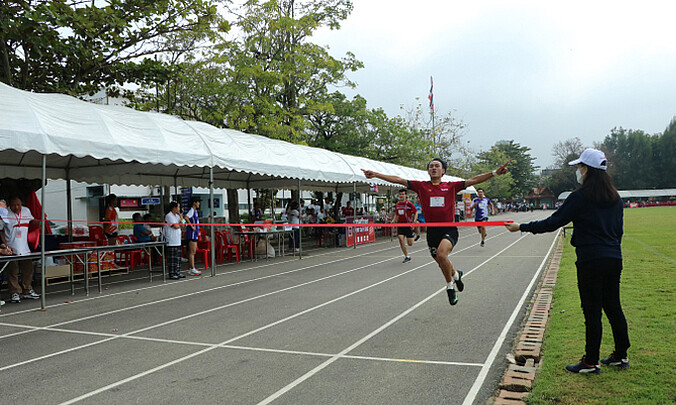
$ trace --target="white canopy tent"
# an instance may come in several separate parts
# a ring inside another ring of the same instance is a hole
[[[331,152],[323,149],[294,144],[228,129],[220,129],[205,123],[184,120],[165,114],[137,111],[126,107],[98,105],[60,94],[35,94],[0,84],[0,177],[23,178],[40,178],[42,155],[47,156],[47,177],[114,184],[137,184],[209,186],[210,168],[213,168],[213,186],[224,188],[295,188],[300,180],[304,188],[331,191],[352,191],[356,183],[358,191],[367,191],[370,183],[395,186],[381,180],[365,178],[360,169],[365,168],[410,179],[428,179],[426,171]],[[444,180],[451,181],[459,179],[447,175]]]

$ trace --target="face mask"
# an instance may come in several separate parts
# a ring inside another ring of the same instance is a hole
[[[575,173],[576,175],[577,182],[580,184],[583,184],[583,176],[579,168],[577,168]]]

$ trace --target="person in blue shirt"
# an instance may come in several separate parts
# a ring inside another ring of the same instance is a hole
[[[154,238],[151,231],[150,226],[142,223],[142,218],[140,213],[135,213],[132,217],[134,222],[133,233],[139,243],[148,242],[152,241]],[[149,219],[145,222],[148,222],[151,216],[147,213],[144,221],[146,217]]]
[[[418,202],[414,204],[414,205],[417,211],[417,215],[416,218],[414,222],[417,223],[424,223],[426,222],[422,210],[422,208],[419,202]],[[420,239],[421,227],[422,226],[418,226],[414,229],[416,229],[416,235],[414,241],[418,241]]]
[[[489,217],[489,213],[488,209],[491,208],[492,215],[496,215],[495,207],[492,201],[485,196],[483,188],[477,188],[477,198],[474,199],[472,204],[471,209],[475,211],[475,222],[483,222],[488,221]],[[478,226],[477,229],[481,236],[481,241],[480,246],[483,247],[485,246],[486,231],[486,227],[482,226]]]
[[[608,358],[600,359],[601,364],[623,368],[628,367],[627,351],[630,346],[627,323],[620,302],[620,279],[622,268],[621,240],[623,233],[623,203],[607,171],[607,160],[603,152],[593,149],[586,149],[579,158],[568,164],[577,166],[576,177],[581,186],[568,197],[554,214],[544,220],[531,222],[526,224],[509,223],[505,226],[512,232],[519,231],[537,233],[551,232],[573,221],[573,232],[570,243],[575,247],[578,287],[585,321],[586,335],[585,353],[579,363],[566,366],[566,370],[575,373],[600,373],[599,357],[602,333],[602,311],[605,312],[611,326],[614,340],[614,350]]]

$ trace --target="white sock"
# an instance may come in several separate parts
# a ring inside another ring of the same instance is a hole
[[[459,275],[457,271],[458,270],[454,271],[453,277],[452,277],[454,281],[457,281],[459,279]]]
[[[448,289],[454,289],[454,281],[452,281],[448,283],[447,288]]]

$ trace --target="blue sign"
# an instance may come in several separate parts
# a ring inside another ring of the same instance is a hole
[[[141,205],[159,205],[160,203],[160,198],[158,197],[153,197],[149,198],[142,198],[141,201]]]

